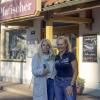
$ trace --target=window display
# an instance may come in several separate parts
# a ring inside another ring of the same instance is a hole
[[[26,58],[26,30],[22,29],[14,29],[12,30],[6,30],[5,33],[5,41],[4,39],[5,53],[4,58],[7,59],[12,59],[25,60]]]

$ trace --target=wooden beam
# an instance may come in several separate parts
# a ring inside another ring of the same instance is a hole
[[[100,0],[97,0],[93,1],[86,3],[79,4],[71,6],[67,6],[62,8],[52,10],[51,13],[52,11],[53,15],[68,15],[81,12],[82,11],[88,10],[96,8],[100,8]]]
[[[14,22],[6,23],[2,23],[3,25],[12,26],[27,26],[32,27],[33,25],[32,21],[34,20],[28,20],[26,21],[22,21]]]
[[[62,17],[60,18],[51,18],[50,21],[52,22],[56,22],[69,23],[81,24],[84,23],[92,23],[92,19],[91,18],[87,18],[75,17]]]
[[[56,9],[54,9],[47,11],[44,12],[43,10],[41,13],[41,15],[44,15],[45,12],[45,16],[48,12],[49,15],[49,19],[51,14],[51,16],[53,16],[57,15],[57,16],[61,15],[59,16],[63,15],[61,16],[67,15],[71,15],[76,13],[77,14],[81,12],[81,11],[92,10],[90,9],[100,8],[100,0],[93,0],[93,1],[85,3],[83,3],[75,5],[70,6],[66,5],[67,6],[60,7]],[[50,7],[52,7],[51,5]],[[84,1],[85,0],[83,0],[83,1]],[[56,5],[55,4],[55,6],[56,6]]]
[[[44,19],[44,16],[37,16],[39,17],[35,16],[37,17],[32,17],[31,19],[31,17],[27,19],[16,20],[4,21],[0,21],[1,24],[11,26],[27,26],[32,27],[33,25],[33,23],[32,22],[37,19],[42,19],[40,20]]]
[[[64,33],[64,34],[68,33],[67,34],[75,33],[79,33],[79,26],[78,25],[71,27],[72,26],[68,27],[67,26],[63,27],[59,26],[61,27],[54,27],[54,34]]]

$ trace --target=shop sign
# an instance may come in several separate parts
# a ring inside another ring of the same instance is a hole
[[[83,36],[83,62],[97,62],[97,35],[87,35],[89,36],[85,35],[87,36]]]
[[[4,2],[6,3],[1,3],[0,8],[0,20],[3,21],[7,20],[14,19],[18,18],[23,17],[33,16],[36,15],[37,11],[40,11],[41,9],[40,5],[41,6],[40,2],[42,1],[40,0],[11,0],[13,1]],[[38,7],[40,8],[37,8]]]

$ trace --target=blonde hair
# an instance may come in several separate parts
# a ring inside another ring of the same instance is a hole
[[[42,54],[43,56],[42,48],[41,47],[44,42],[47,42],[49,46],[49,55],[50,59],[54,56],[54,52],[50,41],[47,39],[42,39],[39,45],[38,52],[37,53],[40,58],[41,58]]]
[[[69,50],[70,45],[69,38],[64,36],[60,36],[56,39],[58,40],[56,41],[63,40],[66,45],[67,43],[67,47],[65,47]]]

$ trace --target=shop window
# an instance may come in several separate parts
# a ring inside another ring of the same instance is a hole
[[[19,60],[24,61],[26,58],[26,30],[22,29],[14,29],[10,30],[7,30],[6,29],[5,34],[4,38],[5,36],[4,41],[4,58],[8,60]]]

